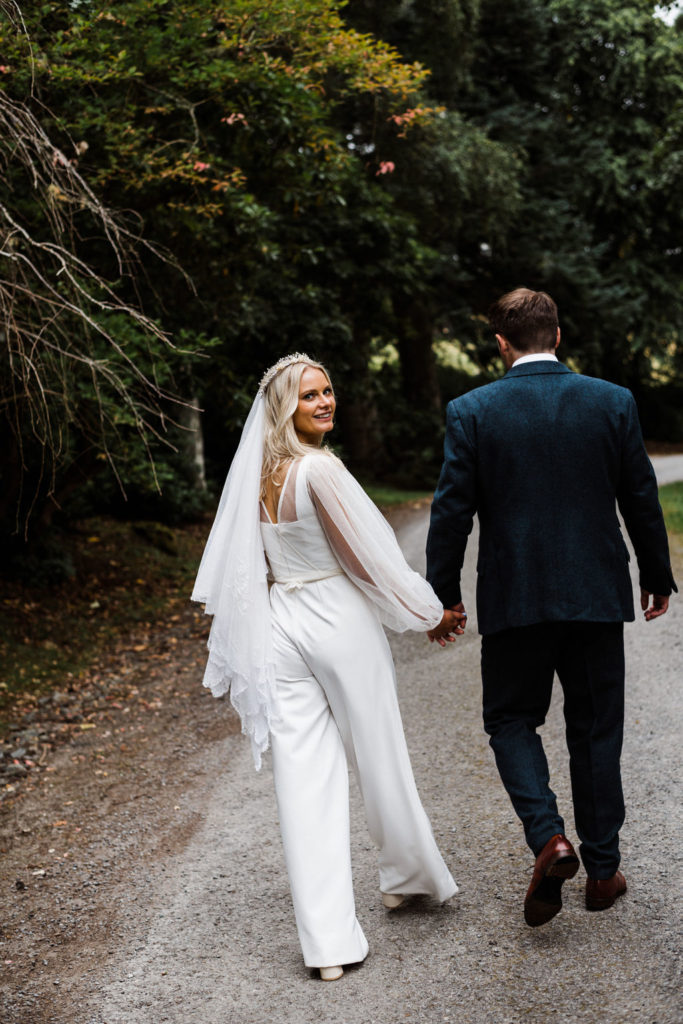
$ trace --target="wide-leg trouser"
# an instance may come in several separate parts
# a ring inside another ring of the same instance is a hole
[[[273,771],[284,849],[299,936],[306,966],[317,967],[357,962],[365,958],[369,947],[355,914],[349,836],[348,763],[352,764],[357,774],[371,836],[379,849],[380,890],[389,893],[425,893],[443,902],[458,890],[439,852],[415,785],[398,707],[393,661],[380,621],[363,595],[346,577],[338,576],[288,591],[276,584],[271,592],[281,718],[271,729]]]
[[[624,712],[624,668],[623,623],[552,622],[505,630],[482,638],[483,718],[501,778],[522,823],[528,844],[536,857],[550,837],[565,830],[549,780],[548,764],[537,728],[543,724],[550,704],[554,673],[558,675],[564,694],[564,712],[576,830],[581,842],[579,850],[589,878],[602,879],[610,878],[619,866],[619,831],[625,818],[620,768]]]

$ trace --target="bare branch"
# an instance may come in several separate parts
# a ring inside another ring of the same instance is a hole
[[[104,206],[77,169],[78,146],[70,157],[54,144],[30,108],[0,91],[0,371],[0,410],[14,435],[19,463],[25,477],[30,474],[32,494],[23,500],[21,480],[16,489],[16,501],[24,504],[24,526],[41,493],[54,496],[57,468],[72,455],[73,434],[102,453],[121,484],[116,454],[123,430],[135,430],[147,453],[156,480],[151,444],[167,440],[168,408],[189,404],[157,382],[156,362],[183,356],[165,331],[140,309],[122,300],[108,281],[76,251],[77,221],[94,222],[106,240],[119,276],[131,276],[139,266],[143,251],[167,264],[193,286],[172,255],[145,239],[125,219]],[[35,200],[29,223],[19,212],[14,196]],[[27,441],[38,442],[40,465],[28,465]],[[13,13],[17,25],[22,13],[11,0],[0,0],[0,11]],[[133,334],[146,364],[141,367],[125,336]],[[127,324],[122,337],[110,327],[113,314]]]

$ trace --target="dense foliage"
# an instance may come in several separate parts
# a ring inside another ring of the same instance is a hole
[[[497,198],[505,214],[498,233],[487,227],[484,246],[471,245],[471,237],[455,240],[465,286],[456,293],[453,314],[457,337],[466,344],[479,339],[456,315],[464,304],[469,312],[481,312],[496,294],[522,283],[547,290],[559,301],[567,354],[581,369],[629,386],[637,393],[650,434],[682,436],[683,423],[674,413],[682,398],[671,401],[670,416],[658,422],[647,394],[680,379],[683,351],[680,341],[683,325],[683,209],[678,199],[682,185],[681,134],[683,130],[682,28],[653,15],[657,6],[645,0],[625,4],[610,0],[444,0],[408,3],[352,0],[348,8],[356,24],[380,33],[408,57],[439,68],[426,85],[433,101],[449,103],[517,160],[515,170],[501,186]],[[510,191],[520,196],[511,218],[507,209]],[[481,220],[475,196],[470,215]]]
[[[355,466],[399,480],[430,483],[438,460],[442,392],[468,386],[496,370],[482,314],[497,293],[520,283],[549,290],[559,301],[567,352],[577,367],[633,387],[649,434],[683,437],[678,379],[683,305],[681,278],[681,32],[653,15],[654,3],[605,0],[355,0],[177,0],[45,0],[32,5],[0,0],[0,118],[0,163],[4,170],[0,191],[0,444],[1,530],[8,535],[33,507],[36,522],[118,501],[113,466],[136,514],[177,517],[196,508],[201,489],[188,449],[188,402],[202,406],[209,468],[221,477],[256,380],[267,364],[291,349],[304,349],[330,363],[340,395],[341,443]],[[151,445],[163,491],[158,497],[146,452]]]
[[[514,0],[504,5],[483,0],[481,26],[466,111],[496,139],[524,152],[521,215],[503,249],[493,248],[483,287],[513,285],[521,279],[538,281],[555,296],[562,310],[565,333],[582,369],[631,387],[643,402],[648,389],[680,373],[683,318],[683,208],[677,198],[682,186],[681,135],[683,124],[682,35],[653,15],[653,4],[642,0],[625,5],[612,0],[552,0],[541,5]]]

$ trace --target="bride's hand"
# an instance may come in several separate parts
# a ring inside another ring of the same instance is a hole
[[[433,629],[427,632],[430,642],[436,641],[440,646],[445,647],[446,643],[454,643],[457,637],[463,634],[465,629],[467,617],[463,603],[461,602],[450,609],[445,609],[440,623]]]

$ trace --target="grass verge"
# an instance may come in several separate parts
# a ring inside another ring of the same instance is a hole
[[[433,492],[404,490],[386,485],[363,482],[363,488],[375,504],[382,508],[389,508],[407,504],[431,500]]]
[[[683,482],[676,482],[664,486],[659,489],[659,496],[669,533],[683,534]]]

